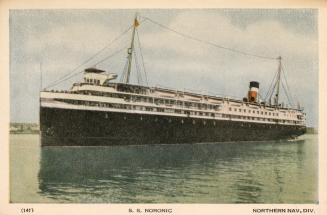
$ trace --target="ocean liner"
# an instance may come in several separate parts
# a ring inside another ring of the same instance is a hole
[[[279,102],[282,66],[280,57],[276,59],[279,64],[269,101],[262,101],[259,97],[259,83],[255,81],[250,81],[247,96],[242,99],[233,99],[229,97],[210,95],[181,90],[176,90],[163,87],[153,87],[130,83],[130,78],[134,49],[134,40],[139,22],[136,17],[133,24],[130,28],[132,35],[131,43],[127,50],[127,59],[123,81],[115,81],[118,75],[93,67],[83,69],[84,77],[81,82],[74,83],[70,90],[49,90],[45,89],[40,92],[40,119],[41,141],[42,146],[84,146],[107,145],[154,144],[174,144],[212,142],[241,141],[257,141],[274,140],[294,138],[305,133],[306,129],[306,115],[301,107],[293,108],[284,106]]]

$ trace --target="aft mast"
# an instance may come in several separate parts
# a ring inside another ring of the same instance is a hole
[[[128,47],[128,55],[127,60],[128,58],[128,64],[127,73],[125,81],[126,84],[129,83],[131,69],[132,59],[134,47],[134,42],[136,27],[138,27],[139,23],[137,19],[137,14],[136,14],[134,19],[133,30],[131,44],[129,49]]]
[[[281,68],[281,61],[282,59],[280,55],[278,58],[279,63],[278,70],[278,71],[276,83],[277,87],[276,90],[275,99],[275,103],[276,107],[279,107],[279,98],[280,84]]]

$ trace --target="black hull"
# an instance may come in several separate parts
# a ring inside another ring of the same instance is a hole
[[[152,144],[166,144],[189,143],[214,142],[249,141],[256,141],[275,140],[292,138],[301,135],[305,133],[307,127],[301,126],[278,125],[220,120],[214,119],[197,119],[186,117],[166,116],[143,114],[95,111],[83,110],[75,110],[41,107],[40,112],[40,118],[41,140],[42,146],[86,146],[109,145],[129,145]]]

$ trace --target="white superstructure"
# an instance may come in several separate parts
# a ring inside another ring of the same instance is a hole
[[[154,115],[168,115],[182,117],[225,120],[251,122],[271,124],[300,125],[305,126],[305,113],[301,110],[270,105],[263,104],[256,101],[254,102],[244,101],[222,97],[194,93],[155,87],[149,87],[120,83],[109,82],[117,76],[113,74],[108,75],[98,72],[95,68],[92,73],[90,70],[84,74],[84,81],[80,83],[75,83],[69,91],[45,91],[41,92],[41,106],[58,108],[71,109],[90,110],[135,113],[149,114]],[[253,91],[258,92],[256,87],[254,91],[251,87],[249,92]]]

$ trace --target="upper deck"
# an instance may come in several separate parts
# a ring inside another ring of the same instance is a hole
[[[68,108],[88,108],[101,111],[123,111],[135,113],[160,114],[184,117],[189,117],[209,119],[217,119],[253,122],[275,124],[300,125],[305,126],[305,114],[302,110],[291,108],[279,107],[256,102],[246,102],[238,99],[190,92],[188,91],[175,90],[161,87],[151,87],[121,83],[109,82],[104,82],[100,84],[96,81],[75,83],[69,91],[45,91],[41,92],[41,105],[46,105],[51,106],[55,105]]]

